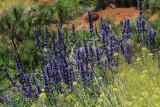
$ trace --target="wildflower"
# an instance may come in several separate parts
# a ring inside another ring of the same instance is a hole
[[[46,91],[44,90],[46,89],[41,89],[42,92]]]
[[[114,52],[114,57],[117,57],[118,56],[118,52],[116,52],[115,54]]]
[[[142,47],[142,51],[146,51],[148,49],[146,47]]]
[[[76,107],[80,107],[79,104],[80,103],[77,103],[73,106]]]
[[[141,31],[144,33],[146,29],[145,27],[146,23],[145,19],[143,18],[142,17],[141,24]]]
[[[150,51],[155,44],[156,31],[157,33],[156,29],[154,32],[151,27],[152,26],[149,26],[147,36],[146,34],[147,38],[147,42],[146,40],[147,44],[147,46],[149,47]]]
[[[142,10],[142,0],[138,0],[138,6],[139,14],[141,15],[143,13]]]
[[[99,77],[99,80],[102,80],[102,77]]]
[[[59,96],[58,96],[60,99],[64,97],[64,94],[59,94]]]
[[[71,100],[72,99],[72,95],[68,95],[67,98],[67,100]]]
[[[151,53],[148,54],[149,57],[153,57],[153,54]]]
[[[94,34],[93,22],[92,13],[91,11],[88,11],[88,19],[90,31],[90,36],[91,38]]]
[[[100,98],[103,98],[104,97],[104,93],[100,95]]]
[[[119,90],[117,88],[113,88],[113,92],[114,90],[115,92]]]
[[[130,44],[127,43],[127,40],[125,43],[124,54],[125,60],[129,63],[131,63],[132,52],[132,48]]]
[[[13,86],[17,87],[17,85],[10,75],[9,74],[5,65],[3,68],[6,78],[9,79]]]
[[[157,98],[159,97],[155,94],[153,94],[152,96],[153,98]]]
[[[149,71],[145,70],[141,73],[147,73]]]
[[[79,84],[76,82],[77,81],[73,82],[73,86],[75,87]]]
[[[41,99],[43,103],[46,97],[46,93],[41,93],[40,96],[40,101]]]
[[[100,103],[104,100],[99,98],[97,99],[99,103]]]
[[[136,60],[138,63],[141,59],[142,58],[137,58]]]

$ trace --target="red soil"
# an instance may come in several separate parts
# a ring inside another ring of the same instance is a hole
[[[157,18],[158,18],[157,14],[153,14],[150,19],[153,20]]]

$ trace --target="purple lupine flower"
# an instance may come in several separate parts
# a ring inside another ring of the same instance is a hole
[[[51,41],[52,49],[54,56],[58,55],[56,53],[56,46],[53,34],[51,37]]]
[[[124,22],[123,23],[122,36],[123,39],[125,40],[129,40],[132,34],[130,33],[129,32],[130,21],[129,18],[126,18]]]
[[[143,14],[142,9],[142,0],[138,0],[137,3],[138,1],[138,8],[140,16],[141,16],[142,12]]]
[[[38,93],[33,87],[30,80],[29,75],[25,74],[24,77],[26,87],[27,88],[23,87],[25,88],[21,88],[25,91],[25,95],[28,99],[29,98],[35,97],[38,98],[39,94],[38,96]],[[34,96],[33,97],[33,95],[34,95]]]
[[[101,18],[100,23],[100,29],[102,33],[102,29],[104,31],[107,36],[109,32],[109,31],[105,22],[103,20],[101,15],[101,17],[100,20]]]
[[[118,39],[118,43],[121,50],[121,52],[124,56],[124,42],[121,35],[120,37],[119,35]]]
[[[131,64],[131,60],[132,54],[131,49],[131,45],[126,42],[125,45],[125,58],[128,63]]]
[[[60,46],[64,46],[64,43],[63,34],[60,27],[58,27],[57,38],[58,42]]]
[[[80,70],[78,69],[80,69],[79,64],[80,59],[84,64],[85,60],[85,57],[84,50],[80,48],[78,48],[75,55],[76,63],[76,69]]]
[[[13,86],[16,87],[17,87],[17,85],[10,75],[9,74],[6,68],[6,66],[4,66],[3,69],[5,73],[7,79],[9,79]]]
[[[13,97],[10,97],[9,102],[10,104],[14,104],[14,100]]]
[[[79,62],[80,70],[79,71],[81,76],[82,84],[85,84],[86,82],[86,72],[82,61],[80,59]]]
[[[70,66],[67,68],[68,74],[67,82],[70,87],[71,89],[73,84],[73,83],[75,79],[74,77],[73,68]]]
[[[152,31],[151,26],[149,26],[147,36],[147,44],[150,49],[152,48]]]
[[[40,41],[38,34],[37,29],[34,29],[34,33],[36,41],[37,47],[38,45],[39,52],[42,52],[42,49]]]
[[[13,57],[15,57],[16,65],[18,72],[19,72],[23,73],[21,74],[24,75],[23,68],[23,67],[20,61],[16,55]]]
[[[138,37],[141,32],[141,23],[137,18],[136,22],[137,30]]]
[[[8,97],[6,93],[3,94],[4,100],[4,101],[7,105],[8,103]]]
[[[93,43],[91,41],[89,44],[88,52],[89,50],[88,55],[89,53],[89,59],[88,57],[89,61],[89,63],[90,61],[92,66],[93,64],[93,60],[95,55],[93,47]]]
[[[31,78],[33,82],[33,83],[36,87],[38,91],[39,95],[41,93],[41,89],[40,85],[37,81],[33,73],[31,73]]]
[[[109,64],[107,65],[112,66],[114,62],[113,63],[114,60],[113,53],[118,52],[120,46],[119,45],[119,41],[115,39],[113,34],[109,34],[108,36],[109,40],[108,51],[107,57]],[[123,40],[121,35],[120,39]]]
[[[147,36],[147,45],[150,49],[150,51],[155,44],[156,30],[153,32],[151,26],[149,26]]]
[[[144,35],[145,29],[146,31],[145,24],[146,24],[145,19],[142,18],[141,21],[141,33],[143,33],[142,38],[142,45],[144,45]]]
[[[102,28],[101,33],[101,39],[104,51],[106,48],[106,42],[105,37],[106,39],[106,34],[104,30]]]
[[[90,36],[91,38],[94,34],[93,22],[92,15],[91,11],[88,11],[88,19],[90,31]]]
[[[72,26],[72,33],[74,41],[75,43],[76,41],[75,32],[75,28],[73,24]]]
[[[141,31],[144,33],[146,29],[145,26],[146,23],[144,18],[142,18],[141,23]]]
[[[17,56],[15,56],[15,59],[18,73],[18,78],[22,86],[25,84],[25,75],[24,77],[25,74],[23,70],[22,64],[21,63]]]
[[[129,33],[129,28],[130,22],[129,18],[126,18],[125,23],[125,32],[128,33]]]

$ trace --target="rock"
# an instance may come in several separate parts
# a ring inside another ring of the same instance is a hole
[[[108,9],[115,9],[116,7],[116,5],[112,4],[108,4],[110,5],[105,8]]]
[[[110,4],[109,7],[113,9],[117,7],[113,4]]]

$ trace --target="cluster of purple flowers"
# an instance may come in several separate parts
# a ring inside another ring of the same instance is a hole
[[[88,85],[92,80],[93,71],[91,67],[89,67],[89,65],[93,66],[94,65],[93,61],[95,58],[95,53],[93,48],[93,44],[91,41],[88,46],[88,44],[86,44],[86,41],[84,37],[83,38],[83,47],[78,47],[75,55],[76,65],[76,70],[79,74],[81,78],[82,83],[86,85]]]
[[[0,94],[0,101],[2,101],[6,104],[10,104],[14,105],[19,103],[20,99],[14,100],[16,99],[12,99],[14,98],[12,97],[9,98],[6,93],[3,93],[2,97]]]
[[[140,0],[136,1],[138,2],[138,6],[139,14],[141,15],[143,13],[142,10],[142,0]]]
[[[106,69],[108,65],[109,69],[110,68],[115,65],[115,60],[114,53],[118,52],[120,51],[125,58],[128,63],[130,63],[132,55],[131,54],[131,47],[129,43],[128,43],[131,37],[132,33],[131,34],[129,28],[130,24],[130,20],[127,18],[124,22],[123,24],[122,35],[117,38],[112,33],[111,34],[107,28],[107,26],[105,22],[103,20],[101,16],[100,26],[101,34],[101,39],[103,47],[103,53],[105,56],[104,64]]]
[[[74,26],[72,26],[72,33],[74,41],[76,44],[75,60],[75,64],[69,60],[69,53],[66,52],[66,45],[61,28],[62,27],[58,27],[57,36],[51,35],[51,46],[49,46],[48,40],[49,36],[47,26],[45,26],[45,30],[43,40],[43,48],[39,37],[37,29],[34,29],[34,33],[37,46],[41,55],[41,68],[42,78],[43,82],[43,86],[39,84],[34,74],[29,75],[24,72],[23,67],[18,57],[15,56],[16,65],[18,73],[18,82],[16,83],[7,71],[6,67],[2,67],[6,76],[10,81],[12,85],[20,91],[24,102],[26,98],[32,100],[38,98],[43,89],[46,94],[48,99],[51,104],[53,104],[53,99],[55,102],[55,92],[59,93],[63,93],[61,85],[62,81],[63,82],[68,85],[69,89],[70,87],[73,92],[74,87],[73,86],[73,82],[76,81],[82,83],[82,86],[86,86],[93,82],[94,71],[93,68],[96,67],[100,69],[105,68],[105,70],[108,68],[113,71],[113,68],[115,68],[118,59],[115,53],[121,53],[124,57],[128,64],[132,64],[132,48],[129,42],[131,39],[132,33],[130,33],[130,21],[127,17],[123,24],[122,35],[118,37],[109,31],[105,22],[101,17],[100,23],[101,39],[102,47],[98,41],[90,42],[88,44],[84,36],[81,40],[83,41],[81,45],[78,40],[76,42],[76,35]],[[147,46],[151,49],[154,45],[155,41],[156,31],[153,32],[151,27],[149,26],[147,36]],[[146,28],[145,27],[145,20],[141,16],[137,22],[137,27],[138,35],[145,32]],[[88,18],[90,30],[90,37],[94,36],[93,21],[91,11],[88,11]],[[138,0],[138,5],[140,12],[140,16],[142,13],[142,1]],[[7,95],[5,94],[2,96],[0,96],[0,100],[7,102]],[[10,102],[15,102],[12,97]],[[51,49],[48,47],[53,47]]]
[[[142,46],[145,46],[145,42],[148,48],[149,46],[150,52],[153,46],[154,46],[155,42],[156,31],[155,31],[153,32],[151,27],[152,26],[149,26],[147,31],[147,35],[145,36],[146,27],[146,23],[145,19],[141,16],[143,14],[142,9],[142,0],[138,0],[138,4],[139,14],[140,14],[139,19],[138,18],[136,22],[137,28],[138,42],[140,42],[141,40]],[[141,33],[142,35],[140,38]],[[153,33],[152,35],[152,31]]]
[[[145,41],[144,38],[145,40],[144,35],[144,34],[146,30],[146,26],[145,28],[146,24],[146,22],[144,18],[140,17],[142,18],[137,19],[136,23],[137,27],[138,43],[139,42],[141,41],[143,46]],[[142,37],[139,36],[142,34]]]
[[[9,79],[12,85],[18,89],[18,91],[20,91],[23,98],[23,101],[25,101],[25,98],[30,98],[35,99],[33,98],[38,98],[40,93],[40,86],[38,82],[36,80],[34,76],[34,80],[35,81],[30,80],[32,79],[28,77],[30,76],[24,73],[21,65],[20,62],[16,56],[16,62],[18,73],[18,78],[20,85],[19,87],[18,85],[9,74],[5,66],[4,65],[3,69],[7,78],[8,79]],[[9,102],[7,95],[5,94],[3,99],[4,101],[4,102],[13,104],[16,102],[12,99],[14,98],[9,98],[13,100],[9,100],[11,101]],[[33,78],[34,75],[32,75]],[[33,87],[35,86],[36,88]]]
[[[90,11],[88,11],[88,19],[90,32],[90,36],[91,38],[94,34],[93,21],[92,16],[92,12]]]
[[[147,46],[150,50],[151,51],[153,46],[155,45],[155,41],[156,33],[158,31],[154,30],[154,32],[151,27],[150,25],[148,28],[148,32],[146,36],[148,37],[146,38],[147,40],[146,39]]]

